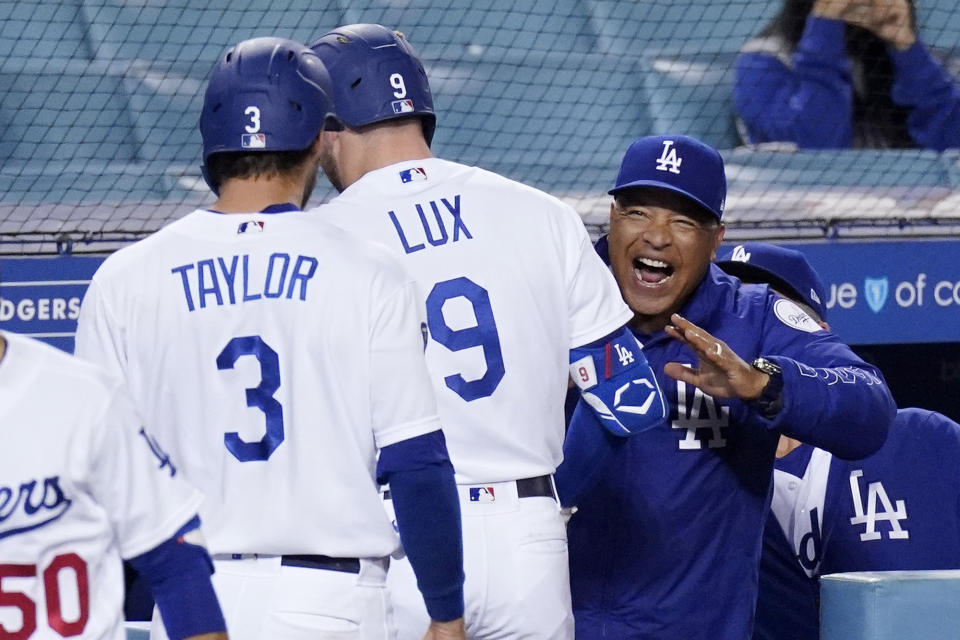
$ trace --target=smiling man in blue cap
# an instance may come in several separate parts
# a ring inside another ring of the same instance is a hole
[[[579,498],[568,528],[572,594],[578,639],[619,638],[742,640],[750,637],[757,591],[757,575],[763,526],[769,506],[775,450],[781,433],[814,444],[843,457],[863,457],[881,447],[896,409],[880,372],[864,362],[795,303],[780,296],[766,285],[744,285],[712,263],[723,239],[726,184],[722,157],[715,149],[686,135],[640,137],[627,149],[611,195],[610,234],[597,248],[606,257],[634,317],[629,326],[640,342],[671,407],[671,421],[621,441],[605,440],[606,454],[592,469],[599,476]],[[572,421],[595,419],[578,407]]]

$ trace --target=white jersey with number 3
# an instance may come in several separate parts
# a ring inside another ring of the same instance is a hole
[[[4,332],[8,345],[0,367],[0,593],[0,638],[35,640],[69,637],[123,639],[124,578],[121,559],[139,556],[170,538],[196,514],[202,496],[184,483],[172,462],[145,432],[122,385],[98,368],[28,338]]]
[[[387,252],[323,222],[317,215],[297,211],[226,215],[198,209],[145,240],[112,254],[96,274],[80,309],[77,354],[110,365],[124,376],[144,417],[182,467],[187,478],[207,495],[200,511],[210,553],[317,554],[339,557],[385,557],[400,543],[384,513],[374,475],[378,449],[437,429],[436,405],[423,358],[423,337],[415,284]]]
[[[577,212],[554,197],[488,171],[435,158],[400,163],[368,173],[317,212],[327,220],[362,237],[379,241],[395,253],[418,282],[426,306],[430,339],[426,354],[458,483],[463,484],[512,480],[553,473],[561,460],[564,431],[563,406],[566,390],[569,349],[598,339],[624,325],[633,315],[623,302],[614,278],[595,252]]]

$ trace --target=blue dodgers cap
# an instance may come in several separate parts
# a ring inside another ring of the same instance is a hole
[[[623,158],[614,188],[607,192],[612,196],[624,190],[635,187],[649,187],[665,189],[681,194],[705,208],[719,220],[724,210],[726,193],[726,182],[723,159],[716,149],[696,139],[682,135],[659,135],[639,138],[630,145]]]
[[[740,244],[722,255],[717,261],[718,266],[728,273],[748,282],[764,282],[781,292],[804,302],[818,314],[822,320],[826,319],[825,290],[821,279],[802,253],[776,245],[756,242]]]

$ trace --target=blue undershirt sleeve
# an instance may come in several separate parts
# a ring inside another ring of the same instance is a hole
[[[616,450],[624,445],[626,439],[613,434],[602,425],[594,412],[581,399],[574,409],[567,432],[563,449],[563,460],[555,474],[555,484],[562,507],[571,507],[577,505],[584,495],[594,487],[606,470],[611,459]]]
[[[438,430],[385,447],[381,450],[377,470],[378,482],[389,482],[401,541],[417,578],[418,587],[424,599],[428,613],[433,620],[448,621],[462,617],[464,612],[462,535],[459,498],[442,431]]]
[[[161,614],[168,637],[172,640],[177,640],[203,634],[225,632],[226,626],[210,577],[213,570],[212,562],[199,536],[200,520],[195,516],[171,538],[149,551],[128,560],[148,584]]]

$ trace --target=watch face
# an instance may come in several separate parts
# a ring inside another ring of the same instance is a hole
[[[752,365],[759,370],[770,375],[781,374],[781,368],[776,364],[764,358],[758,358],[753,361]]]

